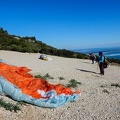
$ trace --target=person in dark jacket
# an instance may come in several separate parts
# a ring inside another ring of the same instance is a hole
[[[93,65],[96,58],[94,54],[92,52],[90,55],[90,60],[92,60],[92,63]]]
[[[104,61],[105,57],[104,57],[102,52],[99,52],[99,64],[100,74],[103,75],[104,75]]]

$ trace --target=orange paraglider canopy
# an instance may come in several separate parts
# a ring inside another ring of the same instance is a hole
[[[75,93],[77,94],[81,93],[79,91],[71,92],[73,91],[69,88],[66,88],[61,85],[62,84],[54,85],[49,83],[45,80],[40,78],[36,78],[32,75],[27,72],[32,71],[26,67],[18,67],[6,64],[6,63],[1,62],[0,65],[0,76],[2,76],[12,83],[16,86],[21,89],[24,94],[27,94],[35,98],[43,98],[43,97],[39,92],[38,94],[38,90],[42,90],[46,92],[54,89],[58,95],[63,93],[67,95],[70,95]]]

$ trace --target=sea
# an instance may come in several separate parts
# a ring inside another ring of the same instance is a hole
[[[104,48],[94,48],[80,49],[76,49],[72,51],[86,54],[95,53],[93,54],[98,55],[99,52],[103,52],[104,56],[106,56],[106,57],[120,60],[120,47],[108,47]]]

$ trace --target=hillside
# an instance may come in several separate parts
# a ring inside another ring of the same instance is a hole
[[[64,57],[75,58],[83,59],[87,59],[90,57],[86,55],[78,52],[74,52],[69,50],[63,49],[58,49],[53,47],[46,44],[41,41],[37,40],[36,39],[34,36],[30,37],[27,36],[23,37],[14,35],[10,35],[7,31],[2,28],[0,28],[0,50],[7,50],[12,51],[23,52],[36,53],[40,52],[38,53],[53,55]]]

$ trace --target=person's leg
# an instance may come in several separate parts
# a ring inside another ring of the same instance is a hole
[[[99,68],[100,66],[100,74],[104,75],[104,68],[103,63],[100,63]]]
[[[92,64],[94,64],[94,59],[92,57]]]
[[[101,64],[99,64],[100,74],[101,74],[102,69],[101,68]]]
[[[104,75],[104,66],[102,66],[101,74]]]

